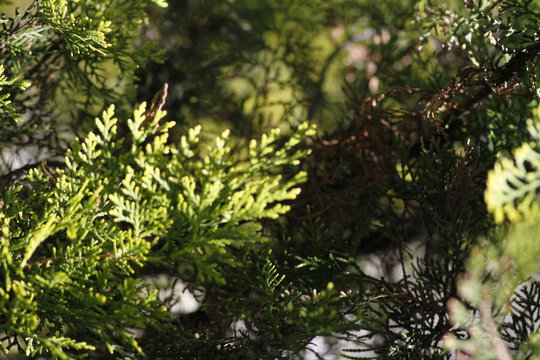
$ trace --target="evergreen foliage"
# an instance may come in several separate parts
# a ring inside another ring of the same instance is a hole
[[[126,104],[125,95],[128,91],[135,69],[149,59],[157,59],[158,54],[151,43],[135,49],[132,44],[139,32],[140,25],[147,20],[145,8],[154,3],[164,6],[165,2],[148,0],[138,1],[51,1],[33,1],[25,11],[11,18],[3,17],[0,24],[2,63],[6,77],[14,79],[23,79],[32,84],[32,88],[24,93],[15,88],[8,93],[17,100],[13,104],[19,113],[24,114],[24,125],[14,129],[12,123],[1,124],[0,143],[14,151],[21,153],[30,148],[36,148],[48,158],[61,157],[73,135],[69,134],[85,128],[91,119],[110,103]],[[6,157],[0,163],[3,173],[16,167],[13,160]]]
[[[65,158],[66,169],[49,175],[45,170],[31,169],[26,184],[9,189],[5,194],[2,217],[4,268],[2,313],[7,320],[3,326],[7,349],[20,344],[17,336],[23,337],[25,352],[30,355],[47,351],[60,358],[69,358],[64,348],[93,350],[96,346],[55,334],[67,331],[83,338],[96,338],[112,352],[125,352],[121,344],[142,352],[128,328],[159,327],[159,320],[166,319],[164,311],[157,301],[155,292],[146,292],[142,283],[133,275],[136,268],[144,267],[147,260],[166,263],[168,267],[193,265],[197,274],[196,282],[224,282],[219,264],[234,265],[235,260],[226,249],[259,241],[255,227],[248,224],[265,217],[274,218],[288,209],[278,201],[294,198],[298,190],[293,187],[303,178],[302,172],[285,182],[280,182],[280,176],[268,173],[272,168],[295,163],[306,155],[306,151],[294,151],[294,146],[311,131],[304,125],[279,149],[275,149],[276,131],[262,138],[259,145],[254,140],[250,149],[249,163],[237,163],[225,144],[226,134],[216,140],[214,151],[200,160],[197,146],[200,128],[191,130],[178,149],[166,144],[166,130],[174,124],[170,122],[158,126],[155,135],[151,130],[165,114],[159,111],[146,127],[143,104],[128,122],[130,142],[117,137],[117,120],[111,106],[96,123],[97,133],[90,132],[82,143],[75,143]],[[26,190],[24,201],[14,201]],[[274,286],[274,276],[267,285]]]
[[[345,0],[183,0],[167,2],[155,0],[35,0],[24,11],[0,18],[0,355],[10,359],[272,359],[327,358],[378,359],[540,359],[539,213],[540,125],[538,76],[540,4],[532,0],[468,0],[464,2],[431,0],[369,1]],[[195,299],[197,309],[184,309],[188,294]]]

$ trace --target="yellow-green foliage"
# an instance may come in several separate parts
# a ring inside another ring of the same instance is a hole
[[[511,222],[517,222],[524,218],[538,213],[538,190],[540,186],[540,153],[538,149],[540,145],[540,106],[534,110],[534,118],[528,120],[528,128],[533,141],[523,144],[515,150],[513,158],[505,158],[495,164],[494,168],[488,173],[487,188],[485,194],[485,199],[488,209],[494,216],[497,223],[502,223],[506,218]]]
[[[38,13],[39,17],[66,41],[68,50],[73,54],[82,55],[96,52],[102,55],[106,55],[105,49],[113,46],[121,50],[126,47],[126,39],[132,37],[145,16],[144,7],[153,3],[162,7],[166,7],[167,3],[161,0],[157,1],[152,0],[138,1],[128,3],[114,0],[98,1],[88,1],[46,0],[39,4]],[[130,22],[124,21],[130,18]]]
[[[26,96],[40,96],[40,106],[45,107],[44,101],[52,96],[56,101],[55,108],[58,108],[59,100],[67,97],[68,101],[77,100],[84,111],[98,111],[90,105],[103,105],[106,99],[120,103],[120,96],[114,100],[120,82],[126,84],[128,79],[133,79],[135,69],[149,60],[157,60],[161,52],[156,51],[153,43],[147,42],[136,48],[134,42],[143,24],[147,22],[147,9],[152,5],[166,7],[167,3],[162,0],[138,0],[134,1],[102,0],[69,1],[63,0],[46,0],[33,2],[22,14],[9,18],[3,18],[0,24],[0,33],[3,39],[0,49],[3,55],[2,63],[11,76],[20,77],[33,83],[35,90]]]
[[[447,349],[463,351],[475,360],[512,359],[511,354],[504,341],[514,337],[521,340],[516,354],[518,359],[537,359],[540,355],[538,344],[539,333],[535,328],[537,305],[532,299],[537,298],[539,288],[532,278],[539,271],[538,260],[540,253],[540,228],[538,224],[539,209],[537,192],[540,185],[540,106],[533,111],[533,118],[527,121],[528,129],[532,139],[513,151],[513,158],[504,158],[496,163],[488,175],[485,199],[488,211],[494,215],[496,223],[501,224],[506,220],[510,223],[508,227],[501,226],[498,230],[499,236],[493,236],[491,241],[482,240],[480,246],[473,248],[466,267],[467,272],[458,282],[458,294],[461,300],[452,299],[447,303],[451,321],[460,328],[466,330],[468,335],[466,339],[459,339],[449,333],[444,341]],[[472,312],[465,306],[465,302],[479,312]]]
[[[94,348],[92,344],[69,337],[70,333],[89,333],[113,353],[124,347],[141,352],[129,329],[155,326],[166,314],[157,302],[156,293],[145,290],[145,285],[132,274],[150,261],[157,263],[169,262],[169,266],[191,266],[196,268],[200,280],[224,283],[220,264],[241,265],[231,250],[259,242],[264,238],[258,233],[257,220],[276,217],[289,209],[281,201],[295,198],[299,191],[295,186],[306,178],[303,171],[285,181],[275,171],[284,166],[297,166],[307,152],[296,147],[307,136],[313,135],[314,129],[303,123],[286,142],[274,131],[251,143],[248,160],[237,159],[227,144],[227,132],[217,138],[204,157],[200,157],[199,126],[181,138],[179,148],[168,142],[168,130],[174,122],[160,122],[166,113],[159,111],[153,119],[147,119],[143,103],[127,123],[129,131],[127,137],[118,136],[118,121],[111,106],[96,123],[96,131],[89,133],[82,142],[76,142],[65,158],[66,168],[51,174],[45,170],[31,170],[26,185],[11,188],[1,197],[0,219],[2,226],[1,248],[0,313],[4,320],[0,325],[8,340],[4,353],[20,339],[25,351],[32,356],[46,352],[60,359],[72,358]]]
[[[11,101],[9,99],[11,92],[18,90],[25,90],[30,84],[26,81],[18,79],[8,79],[4,74],[5,70],[4,66],[0,65],[0,130],[3,126],[7,127],[11,125],[13,120],[21,120],[20,116],[16,109],[11,105]]]
[[[534,280],[539,269],[538,206],[540,124],[538,109],[529,123],[530,139],[524,126],[539,92],[537,85],[540,17],[537,3],[527,0],[401,0],[379,1],[339,0],[187,0],[166,2],[159,0],[36,0],[12,16],[0,20],[0,357],[64,359],[245,359],[304,358],[307,351],[319,352],[312,339],[322,335],[329,351],[315,356],[332,357],[346,341],[345,358],[396,359],[532,359],[539,356],[540,282]],[[303,140],[315,131],[303,121],[317,122],[328,132],[306,145]],[[159,89],[149,109],[143,105],[132,111],[133,103],[150,98]],[[196,299],[198,309],[185,309],[184,295]],[[220,128],[221,135],[211,139],[200,134]],[[179,124],[164,121],[163,106]],[[523,143],[510,158],[496,161]]]

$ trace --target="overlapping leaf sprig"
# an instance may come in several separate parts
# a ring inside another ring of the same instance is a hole
[[[540,153],[539,149],[540,141],[540,125],[539,120],[540,108],[536,108],[534,112],[534,118],[528,121],[528,128],[533,140],[523,144],[515,150],[513,158],[505,158],[498,162],[490,172],[488,176],[487,187],[485,194],[485,201],[489,211],[494,215],[496,223],[502,223],[506,218],[511,222],[516,222],[538,211],[538,199],[537,194],[540,187]]]
[[[458,326],[459,330],[445,338],[445,345],[449,349],[466,353],[473,359],[515,359],[535,358],[539,357],[538,344],[538,328],[535,316],[538,306],[533,290],[539,286],[532,276],[540,270],[538,263],[540,248],[538,240],[539,229],[537,220],[539,213],[539,209],[537,193],[540,186],[540,129],[539,124],[540,106],[533,111],[533,118],[528,120],[528,129],[532,139],[514,150],[512,158],[504,158],[497,162],[488,175],[485,199],[488,211],[493,214],[496,223],[501,224],[506,221],[511,225],[507,227],[502,226],[491,241],[483,240],[480,246],[473,249],[467,264],[467,274],[458,281],[458,295],[468,303],[468,309],[462,300],[452,299],[447,303],[451,321]],[[471,306],[479,311],[470,312]],[[527,302],[527,306],[523,306],[523,301]],[[510,350],[516,350],[513,355]]]
[[[2,276],[0,280],[0,328],[5,334],[2,350],[5,354],[15,347],[31,356],[46,353],[62,359],[75,358],[98,348],[122,354],[142,352],[131,330],[155,327],[166,314],[157,299],[155,292],[148,291],[136,274],[149,262],[175,268],[182,265],[196,267],[199,280],[224,283],[219,264],[236,264],[234,249],[264,240],[258,232],[257,219],[278,217],[289,209],[281,201],[295,198],[299,191],[295,186],[305,179],[303,171],[284,181],[278,171],[283,167],[297,166],[308,153],[297,145],[315,130],[303,123],[285,142],[277,130],[250,144],[248,160],[236,159],[227,143],[228,132],[215,139],[214,145],[205,150],[199,143],[199,126],[180,139],[180,146],[169,144],[167,131],[174,123],[160,123],[165,113],[160,111],[150,120],[143,103],[134,113],[133,119],[127,120],[128,134],[123,137],[118,134],[118,121],[111,106],[96,123],[96,129],[81,142],[76,142],[66,156],[66,168],[54,172],[44,167],[30,172],[24,184],[11,188],[3,194],[0,205],[1,238],[0,245]]]

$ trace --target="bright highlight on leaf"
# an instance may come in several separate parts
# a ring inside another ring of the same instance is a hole
[[[517,222],[532,214],[537,214],[539,207],[538,191],[540,187],[540,154],[539,150],[540,142],[540,119],[539,115],[540,107],[534,111],[535,118],[528,120],[528,129],[534,141],[522,145],[514,151],[513,159],[505,158],[495,164],[493,169],[488,173],[487,186],[485,194],[485,199],[488,209],[494,216],[497,223],[502,223],[506,218],[511,222]]]

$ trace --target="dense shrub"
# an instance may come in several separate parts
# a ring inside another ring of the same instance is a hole
[[[289,0],[182,0],[171,2],[144,0],[36,0],[25,9],[0,20],[0,314],[1,352],[9,358],[194,359],[354,358],[377,359],[540,359],[538,262],[540,162],[540,116],[537,61],[540,50],[540,6],[536,1],[510,0],[427,1]],[[190,295],[195,308],[186,308]]]

